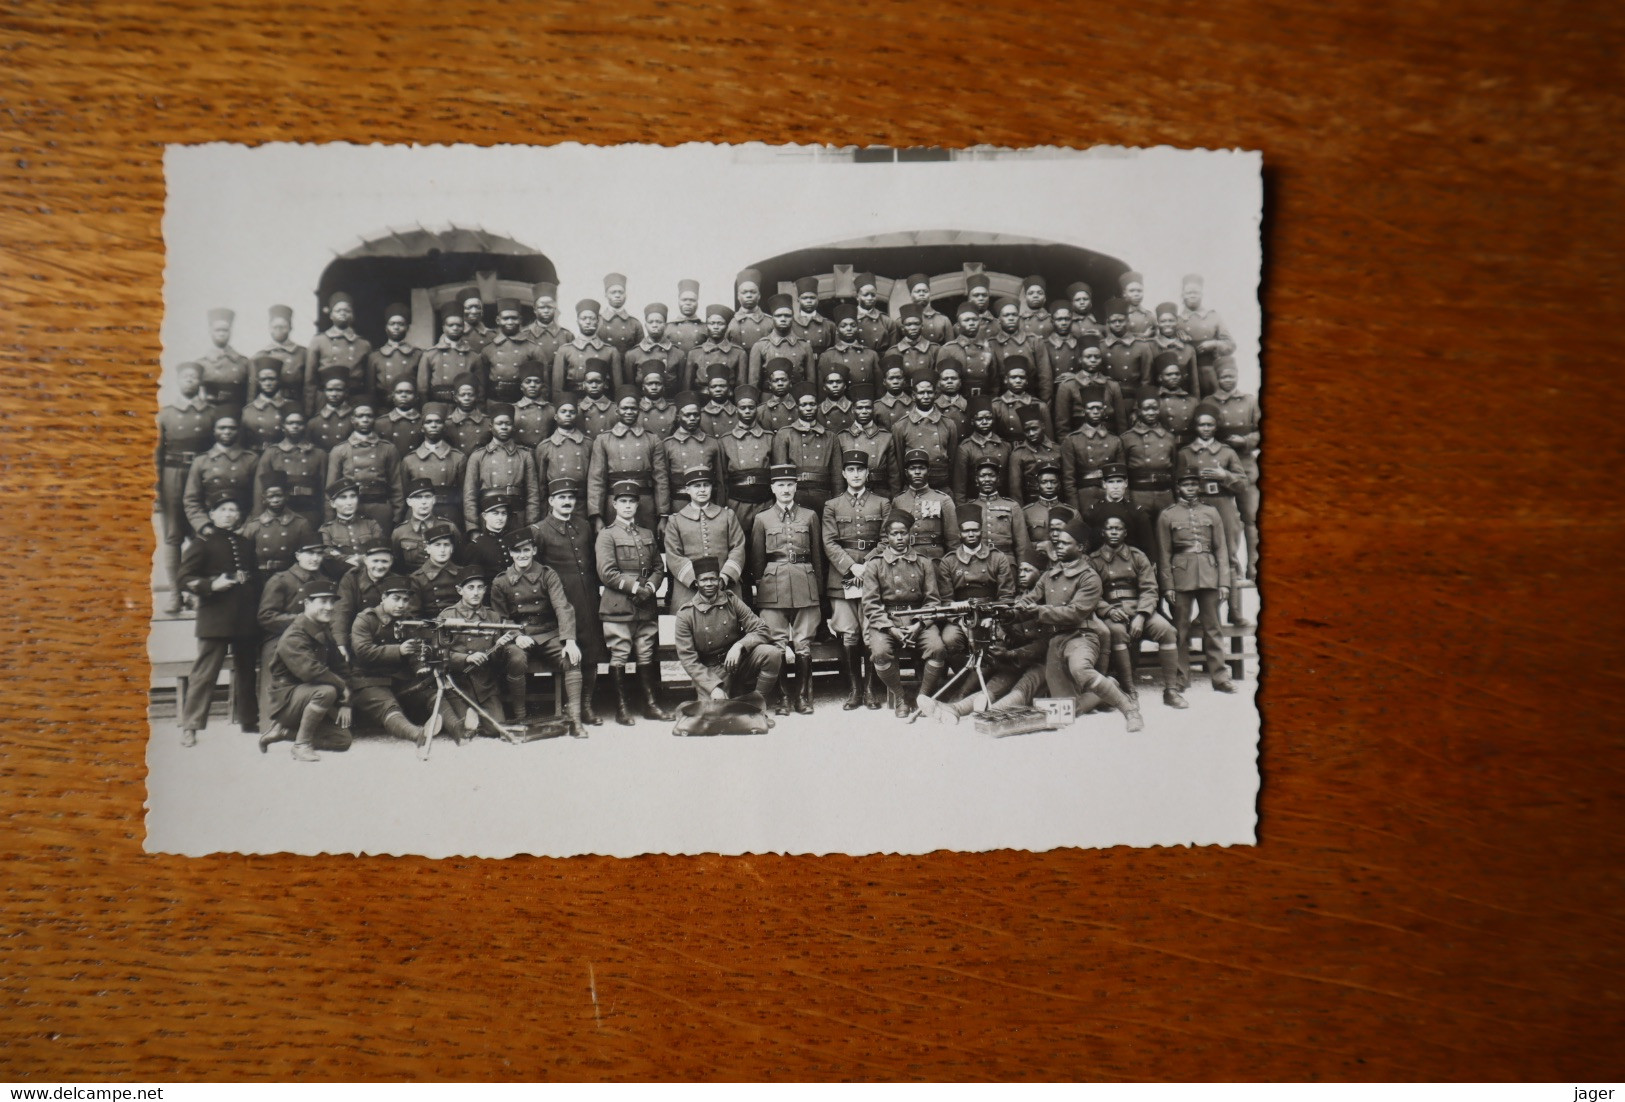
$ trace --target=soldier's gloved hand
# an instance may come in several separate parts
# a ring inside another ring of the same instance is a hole
[[[575,640],[566,640],[563,644],[563,653],[568,664],[573,667],[579,667],[582,663],[582,654],[578,645]]]

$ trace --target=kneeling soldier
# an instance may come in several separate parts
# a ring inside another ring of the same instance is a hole
[[[301,592],[303,610],[285,629],[269,664],[270,698],[273,716],[282,729],[294,732],[293,759],[310,762],[319,760],[316,750],[344,751],[351,745],[349,689],[340,672],[346,666],[330,631],[337,591],[331,580],[319,576],[305,584]]]
[[[581,686],[581,652],[575,640],[575,615],[559,575],[548,566],[536,562],[536,539],[529,530],[517,529],[507,542],[513,564],[491,584],[491,606],[501,621],[523,625],[524,633],[503,649],[508,720],[521,726],[528,721],[526,693],[530,656],[538,656],[549,667],[558,671],[562,680],[565,711],[571,737],[587,738],[580,719]]]
[[[1141,638],[1149,638],[1158,644],[1164,686],[1163,703],[1179,710],[1189,706],[1179,691],[1179,667],[1175,628],[1157,613],[1158,593],[1155,569],[1147,555],[1127,542],[1128,526],[1122,518],[1113,516],[1104,521],[1104,545],[1088,557],[1102,580],[1103,592],[1099,612],[1110,632],[1113,670],[1126,693],[1136,697],[1133,663]]]
[[[784,658],[784,641],[733,592],[723,589],[721,568],[716,557],[703,556],[692,561],[696,594],[679,609],[676,617],[675,640],[678,659],[692,681],[699,701],[735,699],[752,690],[766,698],[778,681]]]
[[[634,660],[646,696],[644,717],[669,722],[674,716],[659,704],[660,671],[657,661],[658,633],[658,607],[656,593],[666,572],[652,530],[638,525],[639,508],[644,499],[645,484],[634,479],[614,482],[608,490],[614,517],[598,534],[595,547],[599,575],[604,587],[600,609],[606,643],[610,653],[610,671],[617,704],[616,721],[623,725],[633,725],[625,667]]]
[[[894,506],[885,525],[885,541],[880,552],[864,570],[862,604],[872,665],[892,696],[896,717],[907,718],[913,711],[903,690],[895,654],[901,649],[918,646],[923,666],[918,695],[929,698],[943,679],[946,667],[946,654],[939,628],[918,618],[894,617],[899,612],[939,601],[936,566],[933,560],[917,553],[910,545],[914,516]]]
[[[389,735],[413,741],[421,751],[429,738],[426,728],[412,723],[403,713],[398,694],[407,691],[417,678],[417,660],[425,645],[420,640],[404,636],[399,620],[408,613],[415,596],[409,580],[393,574],[380,582],[381,603],[358,613],[350,629],[351,646],[354,657],[349,678],[351,707],[364,721],[382,727]]]

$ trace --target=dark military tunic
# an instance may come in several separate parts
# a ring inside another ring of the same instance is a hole
[[[424,400],[451,404],[455,399],[454,379],[463,374],[473,374],[473,365],[478,354],[465,338],[453,342],[443,335],[434,347],[422,353],[419,359],[417,377],[418,393]],[[475,375],[476,390],[480,385],[479,377]]]
[[[552,383],[552,371],[559,349],[573,341],[575,336],[570,330],[555,323],[545,327],[538,321],[534,321],[520,331],[536,345],[538,361],[547,371],[544,380],[544,386]],[[544,396],[556,401],[557,391],[544,394]]]
[[[279,395],[274,398],[261,393],[242,410],[240,421],[243,446],[262,452],[265,448],[281,439],[282,435],[281,422],[285,412],[296,407],[292,399]]]
[[[983,513],[982,542],[1018,561],[1032,548],[1020,504],[1010,498],[979,496],[971,500],[982,507]]]
[[[1105,361],[1105,373],[1125,391],[1136,390],[1149,383],[1151,357],[1148,343],[1133,337],[1118,337],[1108,333],[1100,342]]]
[[[589,361],[601,361],[604,365],[606,383],[612,386],[622,377],[622,354],[619,350],[596,335],[590,338],[578,337],[559,348],[554,357],[551,375],[551,394],[555,396],[568,392],[584,392],[584,375]]]
[[[460,603],[458,581],[463,568],[452,561],[440,566],[425,560],[411,574],[408,579],[414,588],[419,609],[424,616],[434,618],[447,608]]]
[[[481,408],[466,410],[459,407],[451,411],[446,420],[445,432],[448,439],[466,458],[493,439],[490,420]]]
[[[712,472],[715,489],[714,501],[719,505],[727,505],[724,463],[719,439],[703,432],[694,434],[679,426],[673,433],[661,442],[667,471],[667,479],[674,501],[687,501],[687,495],[683,488],[683,475],[690,469],[703,466]]]
[[[1154,312],[1141,305],[1129,304],[1125,312],[1128,321],[1126,332],[1131,335],[1142,338],[1151,338],[1156,332],[1156,321]]]
[[[533,561],[524,572],[512,565],[491,583],[490,605],[503,621],[524,625],[526,635],[539,642],[575,640],[576,617],[559,576],[547,565]]]
[[[844,492],[845,483],[841,471],[843,455],[848,451],[862,451],[870,457],[870,468],[868,488],[885,497],[890,497],[903,483],[900,455],[893,434],[872,422],[867,427],[855,423],[837,433],[834,458],[837,468],[833,475],[833,485]]]
[[[242,528],[241,534],[253,547],[256,566],[262,575],[267,576],[287,569],[294,564],[296,549],[316,540],[315,529],[307,519],[287,508],[278,513],[262,512]]]
[[[558,577],[574,615],[577,643],[582,652],[584,670],[591,671],[607,656],[599,615],[600,600],[598,571],[590,522],[579,514],[564,522],[550,514],[532,529],[536,539],[538,559],[552,569]]]
[[[822,381],[833,368],[845,368],[852,384],[865,383],[879,385],[878,353],[859,342],[847,344],[837,340],[818,354],[817,362],[818,382]]]
[[[463,524],[462,491],[466,459],[464,454],[444,439],[433,443],[424,441],[414,450],[403,456],[401,463],[404,480],[409,483],[419,477],[429,481],[436,495],[435,516],[459,526]]]
[[[906,414],[896,419],[890,427],[900,452],[905,457],[910,450],[923,449],[929,457],[928,484],[936,489],[945,490],[952,484],[952,459],[958,447],[959,436],[956,428],[937,407],[923,414],[914,406]]]
[[[853,418],[853,403],[848,397],[837,400],[826,397],[819,402],[818,419],[831,433],[838,435],[851,425]]]
[[[951,554],[945,556],[937,562],[939,588],[943,599],[960,600],[975,599],[1014,598],[1017,589],[1015,569],[1011,557],[1006,553],[983,542],[974,551],[962,544]]]
[[[962,393],[968,396],[994,393],[1001,380],[997,376],[997,361],[987,340],[955,336],[944,344],[937,352],[937,367],[939,371],[943,365],[952,362],[959,367],[962,379]]]
[[[271,344],[255,353],[253,359],[266,358],[276,359],[281,365],[280,382],[280,393],[292,400],[302,412],[307,412],[309,407],[305,404],[305,365],[308,352],[304,346],[292,341],[286,341],[279,344]]]
[[[1049,405],[1030,393],[1018,393],[1007,390],[992,401],[996,431],[1014,445],[1025,437],[1025,428],[1020,410],[1029,405],[1036,407],[1042,424],[1045,438],[1054,439],[1054,430]]]
[[[815,381],[817,355],[810,343],[794,334],[782,335],[775,331],[750,346],[747,381],[750,385],[760,387],[765,384],[765,365],[777,359],[790,361],[792,383],[803,381]]]
[[[583,397],[579,405],[579,424],[583,432],[590,438],[594,438],[613,428],[619,422],[615,403],[605,395],[597,398]]]
[[[798,309],[792,324],[792,333],[812,346],[815,357],[820,357],[823,352],[836,344],[838,340],[836,324],[818,313],[804,314]]]
[[[375,608],[382,603],[383,592],[381,586],[383,579],[374,579],[369,575],[365,566],[361,565],[350,569],[339,579],[333,617],[332,626],[335,641],[341,648],[350,649],[352,627],[356,617],[365,610]]]
[[[690,502],[669,517],[665,535],[666,563],[672,578],[671,607],[678,610],[695,595],[693,560],[707,556],[717,558],[725,583],[737,585],[744,574],[747,555],[745,534],[735,513],[714,502],[702,508]]]
[[[511,566],[512,562],[505,539],[506,532],[512,530],[511,526],[500,533],[494,533],[482,528],[469,536],[464,553],[469,565],[480,567],[490,578],[494,578]]]
[[[347,404],[337,408],[323,404],[320,410],[310,419],[307,430],[307,437],[309,441],[326,453],[349,438],[353,430],[351,407]]]
[[[913,406],[913,399],[903,392],[889,393],[884,394],[876,401],[875,421],[890,432],[898,419],[905,416]]]
[[[728,322],[725,334],[730,341],[746,350],[752,349],[757,342],[767,337],[774,331],[773,319],[758,306],[749,311],[741,310]]]
[[[599,607],[600,618],[607,622],[639,623],[656,621],[658,615],[657,599],[653,595],[635,594],[644,581],[658,589],[666,571],[652,530],[616,520],[605,525],[598,535],[595,546],[598,569],[604,588]]]
[[[429,526],[440,523],[439,518],[432,516],[422,521],[409,517],[394,529],[391,535],[391,543],[395,551],[397,571],[408,576],[427,562],[426,536]]]
[[[199,600],[194,633],[199,640],[253,639],[258,635],[257,612],[259,593],[254,549],[250,541],[238,532],[215,529],[190,541],[184,553],[180,569],[180,584]],[[213,580],[221,574],[232,575],[239,571],[246,573],[247,581],[219,591],[212,589]],[[256,650],[250,659],[258,659]]]
[[[639,482],[641,499],[638,518],[652,528],[656,519],[671,513],[671,490],[662,440],[641,428],[618,424],[595,438],[592,445],[588,476],[586,510],[610,525],[616,515],[607,494],[616,481],[631,480]]]
[[[701,407],[701,429],[707,435],[713,438],[719,438],[733,431],[738,422],[738,411],[732,402],[719,403],[711,399]]]
[[[1123,441],[1104,428],[1086,425],[1065,437],[1061,442],[1062,494],[1065,501],[1082,511],[1091,501],[1080,502],[1080,494],[1087,490],[1095,494],[1103,493],[1102,468],[1106,463],[1125,463]]]
[[[1053,395],[1054,379],[1047,346],[1040,340],[1020,330],[1013,334],[1003,331],[1002,327],[989,341],[989,347],[995,359],[998,388],[1002,390],[1007,361],[1014,356],[1024,357],[1029,361],[1028,380],[1029,390],[1047,404]]]
[[[556,411],[551,404],[522,396],[514,405],[514,439],[527,449],[533,449],[550,435],[553,430]]]
[[[865,310],[860,307],[857,314],[859,340],[867,347],[879,353],[889,348],[897,337],[898,330],[896,321],[886,312],[878,308]]]
[[[610,308],[606,307],[600,317],[600,323],[596,335],[623,355],[645,338],[642,323],[623,308]]]
[[[893,499],[893,504],[916,518],[911,537],[911,548],[921,555],[935,559],[957,548],[959,544],[957,507],[949,495],[928,486],[922,493],[906,488]]]
[[[1089,560],[1101,579],[1103,588],[1101,607],[1118,607],[1129,613],[1151,615],[1156,613],[1159,594],[1155,569],[1149,557],[1141,550],[1126,543],[1115,549],[1104,545],[1089,555]]]
[[[510,497],[510,526],[517,528],[521,523],[534,524],[542,515],[542,492],[539,486],[533,454],[511,437],[506,443],[493,439],[469,455],[465,467],[463,497],[465,522],[471,529],[479,524],[480,501],[483,492],[496,491]]]
[[[422,419],[419,411],[394,408],[375,420],[375,433],[382,439],[393,445],[399,455],[403,457],[417,448],[423,441]]]
[[[1159,387],[1159,396],[1161,401],[1163,423],[1181,444],[1190,443],[1194,438],[1194,422],[1197,400],[1182,389],[1169,390],[1165,387]]]
[[[522,334],[511,337],[500,331],[477,355],[471,372],[478,378],[485,401],[515,404],[521,396],[520,383],[525,370],[530,367],[542,367],[545,379],[549,365],[541,363],[539,348]]]
[[[722,664],[736,643],[742,646],[742,664],[750,660],[752,649],[780,645],[784,642],[735,593],[724,590],[712,602],[697,594],[681,606],[676,614],[675,643],[678,660],[690,678],[699,697],[708,697],[717,688],[726,684],[727,676]]]
[[[1148,507],[1167,505],[1171,497],[1178,441],[1168,429],[1159,423],[1150,427],[1137,423],[1122,435],[1123,453],[1128,470],[1129,484],[1137,502]],[[1142,495],[1155,496],[1155,501],[1142,499]]]
[[[388,530],[405,511],[405,499],[399,453],[393,445],[373,435],[364,436],[354,431],[349,439],[333,448],[329,455],[327,481],[329,486],[347,477],[358,483],[362,511],[377,521],[381,529]]]
[[[1162,511],[1157,520],[1159,556],[1159,582],[1163,592],[1182,592],[1229,587],[1232,583],[1221,518],[1215,509],[1199,501],[1189,506],[1177,501]]]
[[[565,428],[556,426],[548,438],[535,446],[534,453],[538,475],[538,485],[545,495],[550,483],[557,479],[573,479],[585,486],[588,475],[591,443],[586,434],[578,428]]]
[[[687,361],[687,354],[702,343],[708,334],[704,320],[698,316],[690,317],[679,316],[669,319],[664,335],[667,340],[683,354],[685,365]]]
[[[1060,465],[1062,458],[1060,449],[1053,441],[1043,440],[1036,446],[1024,440],[1012,447],[1009,475],[1009,491],[1011,496],[1021,501],[1031,500],[1038,496],[1037,480],[1039,468],[1050,463]]]
[[[1053,316],[1048,309],[1032,310],[1023,305],[1019,311],[1019,323],[1021,331],[1041,341],[1046,341],[1054,332]]]
[[[349,401],[371,400],[371,381],[368,377],[368,357],[372,350],[370,343],[356,334],[354,330],[331,327],[313,339],[306,356],[304,394],[307,410],[314,410],[321,399],[320,377],[325,370],[341,368],[346,374],[346,391]]]
[[[900,629],[904,625],[893,619],[892,613],[902,609],[915,608],[940,601],[937,566],[933,559],[911,550],[899,553],[888,545],[872,559],[864,571],[862,609],[866,626],[871,633],[883,633]]]
[[[832,597],[844,597],[852,566],[867,560],[880,544],[885,522],[891,507],[890,502],[878,494],[867,490],[856,498],[850,491],[843,492],[826,503],[822,514],[823,548],[827,565],[825,592]]]
[[[983,459],[990,458],[998,462],[1001,473],[1001,480],[1007,479],[1010,467],[1012,444],[992,433],[984,434],[974,431],[963,439],[955,454],[954,474],[952,480],[952,490],[955,497],[962,500],[977,496],[975,473]]]
[[[928,304],[922,308],[921,317],[922,326],[921,333],[924,338],[939,346],[948,342],[954,335],[954,327],[952,319]]]
[[[424,352],[409,343],[389,340],[378,349],[370,353],[368,365],[369,384],[375,400],[380,407],[389,405],[395,386],[402,381],[409,381],[418,389],[421,362]]]
[[[731,385],[735,387],[746,384],[748,373],[748,351],[728,339],[718,343],[707,338],[687,354],[687,369],[690,386],[703,386],[710,375],[710,369],[716,365],[721,365],[728,369]]]
[[[956,435],[956,440],[963,440],[972,430],[967,398],[961,393],[939,394],[935,406],[942,413],[944,420],[953,425]]]
[[[340,579],[358,563],[365,549],[384,540],[384,532],[374,520],[359,512],[347,520],[335,517],[325,522],[318,530],[326,549],[324,553],[323,572],[331,578]]]
[[[821,524],[819,516],[810,509],[795,504],[787,514],[774,503],[754,517],[749,558],[752,577],[756,579],[756,608],[789,611],[817,607],[820,603],[819,577],[823,570]]]
[[[665,395],[669,400],[690,388],[687,349],[678,347],[668,339],[653,343],[646,335],[642,341],[624,353],[626,383],[637,386],[641,389],[642,373],[648,364],[660,368],[665,384]]]
[[[640,407],[639,426],[658,437],[663,438],[669,436],[676,426],[678,413],[676,406],[664,397],[654,400],[645,397],[640,399]]]
[[[245,512],[251,508],[254,490],[254,482],[259,456],[251,450],[235,446],[227,448],[217,443],[193,460],[187,474],[182,497],[185,515],[194,532],[201,532],[209,523],[208,498],[217,491],[229,490],[236,494],[240,509]]]
[[[772,455],[773,463],[794,463],[798,469],[797,504],[820,511],[835,489],[833,472],[838,465],[835,435],[821,424],[796,421],[775,433]]]
[[[211,405],[242,407],[247,401],[254,369],[248,358],[229,347],[216,349],[195,361],[201,369],[202,394]]]
[[[729,433],[720,437],[719,442],[723,455],[724,481],[728,498],[733,503],[742,527],[747,532],[756,512],[771,499],[769,471],[772,460],[773,435],[756,423],[748,429],[738,425]]]
[[[796,400],[788,394],[781,396],[772,396],[765,393],[759,405],[757,421],[765,430],[774,433],[794,422],[799,416]]]
[[[1123,520],[1127,528],[1127,542],[1149,557],[1156,554],[1153,517],[1152,513],[1128,498],[1118,502],[1100,500],[1091,505],[1083,515],[1083,519],[1089,530],[1091,548],[1098,548],[1104,545],[1104,525],[1107,520],[1116,517]]]
[[[295,691],[306,685],[326,684],[338,690],[340,701],[348,698],[349,689],[341,674],[347,667],[328,625],[318,623],[301,613],[291,621],[280,638],[266,671],[270,679],[268,696],[273,716],[286,727],[297,728],[301,721],[303,698]]]
[[[905,374],[910,374],[920,368],[935,370],[938,364],[939,346],[926,339],[923,335],[911,341],[899,336],[898,340],[889,350],[903,355]]]
[[[1107,376],[1083,373],[1058,383],[1054,408],[1056,433],[1063,436],[1078,429],[1085,423],[1085,408],[1082,391],[1085,386],[1098,385],[1104,388],[1107,415],[1103,423],[1119,432],[1130,424],[1129,407],[1118,383]]]
[[[211,446],[213,411],[200,394],[192,399],[165,407],[159,412],[158,481],[160,506],[164,517],[166,540],[176,547],[181,543],[188,525],[184,503],[186,481],[194,460]]]

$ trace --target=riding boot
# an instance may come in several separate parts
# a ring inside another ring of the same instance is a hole
[[[314,762],[320,760],[314,749],[317,734],[328,718],[318,707],[307,706],[302,714],[292,750],[292,757],[297,761]]]
[[[1228,621],[1229,625],[1240,628],[1251,626],[1250,622],[1246,619],[1243,611],[1242,590],[1239,585],[1232,585],[1229,590],[1228,599]]]
[[[267,753],[270,745],[277,742],[292,740],[294,736],[278,722],[273,719],[259,738],[258,743],[261,754]]]
[[[940,667],[928,662],[923,666],[918,693],[918,699],[932,698],[944,679],[946,671],[944,667]]]
[[[1113,671],[1120,686],[1125,694],[1136,699],[1138,698],[1132,651],[1125,646],[1124,648],[1115,648],[1111,651]]]
[[[1137,700],[1126,695],[1108,678],[1102,677],[1094,690],[1104,702],[1121,712],[1125,718],[1127,729],[1131,734],[1142,730],[1144,725],[1138,706]]]
[[[580,705],[580,721],[587,726],[602,726],[602,719],[597,715],[593,705],[593,698],[597,677],[597,669],[596,664],[582,666],[581,675],[582,683]]]
[[[426,728],[412,723],[403,713],[397,711],[385,716],[383,725],[387,733],[395,737],[414,742],[420,750],[427,744]]]
[[[626,671],[622,665],[615,663],[610,668],[613,692],[616,702],[616,722],[621,725],[630,726],[635,723],[629,701]]]
[[[811,715],[814,711],[813,703],[812,660],[810,653],[805,654],[800,653],[796,655],[797,696],[796,711],[801,714]]]
[[[660,671],[658,665],[652,664],[638,666],[638,672],[646,700],[644,716],[649,719],[664,721],[671,721],[674,717],[673,713],[663,708],[659,703]]]
[[[889,667],[875,671],[887,688],[888,694],[894,702],[894,714],[899,718],[907,718],[912,712],[902,685],[899,667],[895,662]]]
[[[517,671],[511,671],[505,674],[506,699],[509,722],[522,727],[526,725],[528,718],[527,689],[528,670],[523,667]]]
[[[166,543],[163,549],[164,567],[169,586],[169,596],[163,610],[166,615],[175,616],[180,613],[182,606],[182,591],[179,585],[179,569],[181,557],[181,546]]]
[[[864,650],[867,672],[865,692],[865,706],[871,710],[880,710],[884,705],[884,695],[881,689],[882,680],[875,668],[871,656]]]
[[[777,679],[777,687],[778,691],[774,706],[774,714],[778,716],[788,716],[791,711],[791,700],[788,676],[789,667],[787,663],[781,669]]]
[[[1172,647],[1162,647],[1159,651],[1163,683],[1163,702],[1166,706],[1176,709],[1187,709],[1188,705],[1179,688],[1180,678],[1178,666],[1178,651]]]
[[[863,703],[863,651],[859,645],[849,643],[842,646],[843,665],[842,672],[846,676],[849,687],[849,694],[843,705],[843,710],[849,711],[858,709]]]

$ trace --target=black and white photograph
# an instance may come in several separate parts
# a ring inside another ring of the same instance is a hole
[[[156,418],[146,849],[166,853],[358,853],[449,856],[928,852],[1255,843],[1258,787],[1262,159],[1253,152],[1166,149],[906,149],[748,145],[499,147],[217,144],[168,148],[163,348]]]

